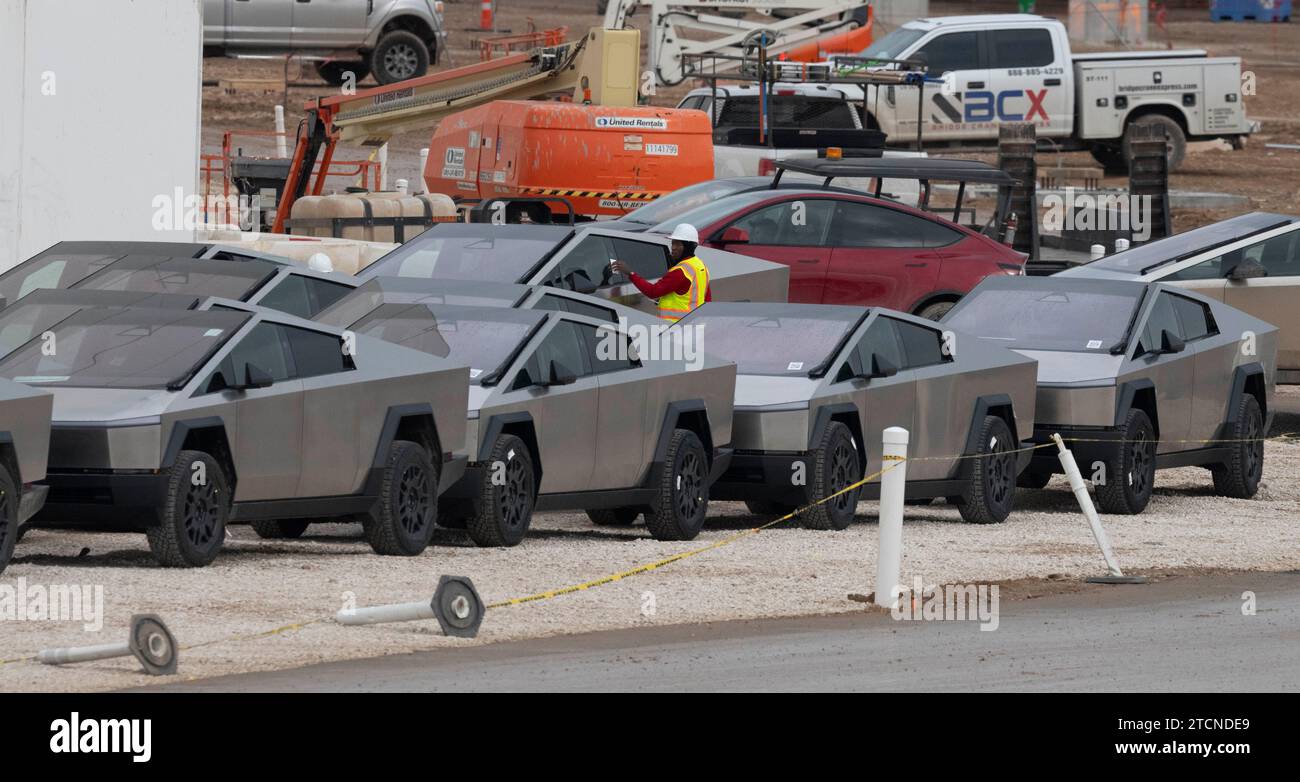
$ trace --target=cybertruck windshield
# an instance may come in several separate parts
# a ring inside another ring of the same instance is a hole
[[[214,296],[239,300],[246,298],[272,277],[280,267],[268,261],[257,259],[243,261],[135,256],[126,258],[77,283],[76,288],[80,290],[106,290]]]
[[[527,310],[495,309],[417,304],[383,304],[351,327],[354,332],[419,350],[470,367],[470,382],[476,384],[493,377],[516,352],[520,346],[545,318],[545,313]]]
[[[380,277],[369,280],[317,314],[313,320],[342,328],[348,327],[382,305],[419,303],[453,305],[506,307],[516,305],[532,290],[527,286],[510,283],[483,282],[456,280],[432,280],[413,278]]]
[[[571,233],[571,229],[529,225],[443,224],[434,227],[374,262],[358,275],[362,279],[384,276],[512,282],[520,282]]]
[[[1100,353],[1122,350],[1145,287],[1140,284],[1111,284],[1073,285],[1064,280],[1053,281],[1049,277],[1041,283],[1025,283],[1011,286],[982,284],[965,297],[942,321],[945,325],[977,336],[1002,342],[1014,349]]]
[[[679,321],[674,328],[702,328],[697,338],[705,351],[735,362],[738,374],[780,376],[808,376],[813,370],[823,368],[864,315],[861,308],[816,308],[770,304],[762,307],[709,303]],[[812,314],[814,309],[824,310],[824,314]]]
[[[248,320],[250,314],[231,310],[205,311],[146,309],[112,310],[88,309],[78,312],[0,360],[0,377],[36,386],[153,389],[174,388],[184,383],[224,342]]]
[[[57,252],[51,249],[11,269],[0,276],[0,295],[10,304],[34,291],[43,289],[66,288],[101,270],[122,256],[115,254],[90,254],[81,252],[65,253]]]
[[[0,357],[7,355],[15,349],[78,312],[90,308],[100,308],[106,318],[113,310],[128,307],[189,309],[197,306],[198,298],[153,294],[45,289],[35,291],[0,311]]]

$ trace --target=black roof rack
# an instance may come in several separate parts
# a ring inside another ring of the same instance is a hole
[[[925,181],[949,181],[982,183],[1011,186],[1017,181],[1003,170],[983,162],[957,159],[909,157],[876,158],[815,159],[799,158],[776,161],[777,172],[772,181],[775,188],[785,170],[824,177],[827,185],[833,179],[839,177],[913,179]]]

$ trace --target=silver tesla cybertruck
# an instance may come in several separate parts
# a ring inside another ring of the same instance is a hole
[[[782,514],[819,502],[799,515],[805,527],[842,530],[853,520],[858,500],[879,497],[878,481],[832,497],[881,467],[883,429],[898,426],[910,431],[905,497],[918,501],[941,497],[958,506],[965,521],[980,523],[1002,522],[1012,510],[1016,476],[1030,454],[1016,451],[1032,431],[1035,412],[1035,362],[1006,349],[941,329],[931,321],[885,309],[833,305],[707,303],[678,322],[674,329],[700,329],[700,340],[713,355],[738,363],[731,465],[713,488],[715,499],[744,500],[752,513]]]
[[[0,274],[0,295],[8,305],[42,288],[220,297],[240,300],[303,317],[311,317],[350,292],[358,283],[355,277],[340,273],[315,271],[272,256],[231,252],[207,253],[207,257],[171,256],[162,253],[174,247],[190,247],[171,243],[61,243]]]
[[[350,307],[340,326],[470,365],[467,451],[472,459],[464,478],[444,496],[440,524],[466,528],[478,546],[514,546],[525,538],[534,510],[582,509],[598,525],[630,525],[644,512],[649,532],[659,540],[692,540],[703,526],[712,481],[727,467],[730,451],[735,365],[713,359],[685,344],[669,346],[626,325],[565,310],[446,305],[434,300],[388,302],[380,295]]]
[[[227,523],[251,522],[263,537],[298,537],[315,518],[359,518],[376,553],[414,556],[429,544],[436,519],[437,494],[463,473],[465,459],[456,455],[465,440],[466,368],[428,355],[264,309],[252,312],[223,307],[197,311],[175,308],[88,308],[79,310],[0,359],[0,377],[48,390],[54,395],[47,502],[35,522],[50,526],[84,526],[145,532],[154,557],[164,566],[202,566],[211,563],[222,547]]]
[[[50,438],[50,426],[53,398],[49,393],[17,383],[0,380],[0,574],[4,571],[28,520],[40,510],[49,488],[36,482],[45,478]]]
[[[1151,282],[1052,276],[984,280],[944,320],[942,325],[987,338],[1038,361],[1038,397],[1034,441],[1045,443],[1053,432],[1065,438],[1084,472],[1096,474],[1098,503],[1106,513],[1139,513],[1148,505],[1157,468],[1200,466],[1210,469],[1216,493],[1244,499],[1255,495],[1263,471],[1263,438],[1270,424],[1276,376],[1277,328],[1222,303],[1186,290]],[[1051,449],[1038,450],[1020,485],[1040,489],[1060,467]]]

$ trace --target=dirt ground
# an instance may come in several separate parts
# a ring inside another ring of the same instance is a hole
[[[568,586],[718,543],[765,522],[737,503],[715,503],[702,536],[686,544],[655,542],[640,525],[624,530],[594,527],[583,514],[538,513],[526,543],[511,549],[476,549],[463,532],[441,529],[433,547],[415,559],[373,556],[356,525],[321,525],[298,541],[261,541],[246,527],[237,527],[214,565],[198,570],[166,570],[155,567],[142,536],[32,530],[21,542],[3,580],[9,585],[102,585],[104,597],[103,631],[90,634],[78,621],[8,621],[0,635],[0,661],[29,657],[42,648],[122,641],[131,614],[150,611],[164,617],[181,643],[181,676],[188,679],[438,648],[617,628],[860,611],[865,607],[847,596],[872,592],[877,544],[876,503],[861,503],[858,523],[839,533],[817,532],[783,524],[642,575],[542,602],[490,610],[477,640],[443,638],[433,621],[348,629],[329,620],[350,601],[357,606],[428,599],[442,573],[469,576],[488,603]],[[1223,570],[1280,571],[1300,569],[1296,530],[1300,493],[1300,387],[1279,390],[1279,413],[1267,445],[1264,485],[1251,501],[1214,497],[1207,471],[1191,468],[1160,472],[1150,507],[1139,516],[1102,517],[1121,565],[1129,572],[1155,575]],[[1007,598],[1018,599],[1075,588],[1084,577],[1105,573],[1102,559],[1065,480],[1058,475],[1045,491],[1021,491],[1014,514],[1002,525],[964,525],[955,508],[943,504],[906,508],[902,581],[920,576],[925,584],[1010,583]],[[0,665],[0,691],[114,689],[151,683],[129,659],[54,668],[23,660]]]
[[[1204,48],[1214,55],[1243,57],[1243,69],[1256,74],[1257,94],[1246,98],[1248,116],[1263,123],[1262,131],[1251,138],[1246,150],[1227,151],[1194,144],[1184,165],[1170,180],[1175,190],[1221,192],[1249,197],[1252,209],[1293,213],[1300,198],[1300,151],[1266,149],[1266,143],[1300,144],[1300,24],[1211,23],[1205,10],[1170,10],[1167,32],[1153,29],[1153,47]],[[291,70],[287,95],[226,95],[214,85],[203,89],[203,140],[206,153],[219,153],[224,130],[273,130],[274,105],[283,101],[291,130],[307,101],[332,89],[319,80],[309,65]],[[572,33],[601,23],[593,0],[498,0],[498,27],[514,33],[568,26]],[[444,8],[451,42],[439,68],[461,66],[477,62],[479,33],[466,30],[478,27],[478,0],[449,0]],[[209,59],[204,62],[204,80],[214,83],[223,78],[277,78],[286,72],[284,61]],[[399,134],[389,145],[391,179],[418,177],[418,150],[429,144],[430,131]],[[968,0],[964,2],[931,2],[932,15],[1015,11],[1015,2]],[[1174,214],[1175,229],[1181,231],[1247,211],[1241,208],[1221,210],[1180,210]],[[1095,164],[1087,153],[1040,156],[1039,165],[1083,165]],[[694,84],[659,90],[655,103],[672,106]],[[271,151],[268,139],[237,140],[250,153]],[[1063,2],[1039,2],[1039,13],[1062,16],[1067,4]],[[340,159],[365,159],[371,150],[342,148]],[[1126,187],[1125,178],[1108,178],[1106,186]],[[644,30],[647,12],[631,17]],[[330,182],[339,189],[353,183],[341,178]]]

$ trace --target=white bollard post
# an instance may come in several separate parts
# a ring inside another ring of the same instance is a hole
[[[417,185],[414,192],[416,195],[426,193],[427,189],[425,182],[424,175],[427,165],[430,150],[427,148],[422,148],[419,153],[419,157],[420,163],[418,175],[416,179]]]
[[[408,191],[408,180],[403,178],[395,180],[394,187],[395,191],[403,195],[406,195]]]
[[[909,432],[901,427],[889,427],[883,431],[882,468],[886,469],[881,478],[881,496],[879,508],[879,538],[876,574],[875,601],[877,606],[892,609],[898,604],[901,562],[902,524],[903,520],[906,479],[906,462]]]
[[[281,104],[274,107],[275,118],[276,144],[277,157],[284,158],[288,156],[284,107]]]
[[[379,149],[377,154],[377,158],[380,169],[380,178],[379,191],[389,191],[388,145],[386,141]]]
[[[336,614],[336,620],[339,624],[357,626],[383,623],[428,620],[437,617],[429,601],[370,607],[340,610]]]
[[[1100,244],[1092,244],[1090,250],[1090,259],[1094,261],[1104,257],[1106,254],[1106,249],[1104,245]]]
[[[1129,249],[1131,245],[1130,241],[1128,239],[1120,238],[1115,241],[1115,252],[1117,253],[1125,251]]]
[[[1052,437],[1058,447],[1058,456],[1074,494],[1090,526],[1093,535],[1103,555],[1108,571],[1108,576],[1087,580],[1101,583],[1146,583],[1145,577],[1124,575],[1112,550],[1107,536],[1101,524],[1087,487],[1071,451],[1066,448],[1060,434],[1053,434]]]

